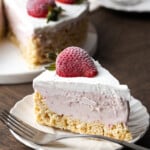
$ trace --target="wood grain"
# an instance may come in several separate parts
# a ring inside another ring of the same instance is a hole
[[[96,53],[94,57],[116,77],[119,79],[122,84],[127,84],[129,87],[133,96],[141,100],[143,104],[147,107],[147,108],[150,113],[150,14],[130,13],[119,12],[101,8],[99,10],[91,14],[90,17],[91,22],[93,23],[97,30],[98,36],[98,47]],[[25,96],[29,94],[33,93],[32,82],[27,84],[13,85],[0,85],[0,110],[5,109],[9,110],[17,101],[21,99]],[[5,126],[0,122],[0,150],[14,150],[18,149],[25,150],[29,150],[31,149],[26,147],[20,143],[13,137]],[[136,143],[150,148],[150,129],[146,134],[141,140]]]

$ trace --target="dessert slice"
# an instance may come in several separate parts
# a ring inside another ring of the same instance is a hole
[[[96,61],[92,60],[88,55],[83,49],[76,47],[69,47],[64,50],[57,56],[56,63],[56,71],[47,70],[33,80],[34,95],[35,109],[36,119],[38,123],[49,126],[78,133],[87,134],[102,135],[111,137],[122,140],[129,140],[132,138],[127,126],[128,119],[130,111],[129,110],[130,93],[128,87],[125,85],[121,85],[118,80],[105,69]]]
[[[4,17],[3,14],[4,16],[3,11],[3,4],[2,0],[0,0],[0,40],[3,36],[4,32]]]
[[[4,3],[7,18],[11,34],[9,35],[12,40],[18,45],[21,50],[22,54],[29,64],[33,65],[37,65],[49,62],[51,61],[49,55],[54,52],[55,54],[55,50],[59,50],[63,49],[68,46],[72,45],[76,45],[80,46],[85,42],[87,34],[88,24],[87,18],[88,10],[88,2],[84,1],[81,3],[67,4],[56,1],[56,8],[54,4],[53,5],[54,0],[49,1],[47,0],[9,0],[5,0]],[[49,23],[47,21],[46,16],[48,16]],[[59,12],[59,16],[58,17],[58,12]],[[61,14],[60,12],[61,7]],[[38,10],[41,9],[43,10]]]

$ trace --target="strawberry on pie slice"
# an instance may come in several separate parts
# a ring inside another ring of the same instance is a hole
[[[50,20],[55,21],[59,20],[58,19],[58,16],[61,14],[62,10],[62,8],[57,6],[55,2],[55,0],[28,0],[27,5],[27,11],[30,16],[38,18],[47,18],[47,24]]]
[[[56,70],[51,71],[47,70],[33,80],[35,113],[37,122],[44,125],[83,134],[105,135],[114,138],[121,140],[130,140],[132,137],[127,125],[128,120],[130,111],[129,106],[130,96],[130,92],[127,85],[121,85],[117,79],[112,75],[96,61],[89,56],[84,50],[78,47],[71,46],[66,48],[60,53],[58,55],[56,59]]]
[[[28,0],[27,5],[27,10],[28,14],[35,17],[40,17],[38,18],[42,17],[46,17],[48,14],[49,8],[53,8],[56,7],[55,1],[53,0]]]
[[[95,65],[92,59],[88,54],[86,51],[81,48],[72,46],[65,49],[59,54],[56,60],[56,72],[59,76],[68,77],[75,77],[80,76],[89,77],[93,77],[97,74],[97,70]]]
[[[57,0],[57,1],[67,4],[75,4],[77,0]]]

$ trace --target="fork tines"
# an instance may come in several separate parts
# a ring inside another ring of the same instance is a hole
[[[8,112],[7,110],[3,110],[0,115],[0,119],[6,126],[17,134],[23,137],[29,138],[28,139],[33,137],[35,133],[35,129],[27,124],[20,120],[16,117]]]

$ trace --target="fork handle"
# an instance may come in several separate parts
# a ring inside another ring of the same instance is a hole
[[[149,148],[146,148],[142,146],[136,145],[138,144],[131,143],[124,141],[119,140],[107,137],[99,135],[88,135],[81,134],[77,135],[64,136],[57,138],[57,139],[61,140],[59,139],[72,138],[83,137],[88,138],[92,138],[101,139],[113,142],[114,143],[120,144],[121,145],[127,148],[129,148],[135,150],[150,150]]]
[[[131,143],[124,141],[119,140],[106,137],[100,137],[104,139],[104,140],[108,140],[112,142],[117,143],[127,148],[129,148],[135,150],[150,150],[149,148],[146,148],[142,146],[132,143]]]
[[[127,148],[129,148],[135,150],[150,150],[149,148],[146,148],[142,146],[132,143],[131,143],[124,141],[119,140],[107,137],[101,136],[99,137],[105,140],[111,141],[112,142],[117,143]]]
[[[101,136],[99,137],[105,140],[111,141],[112,142],[117,143],[127,148],[129,148],[135,150],[150,150],[149,148],[146,148],[142,146],[136,145],[138,144],[130,143],[128,142],[115,139],[103,136]]]
[[[142,146],[132,143],[127,143],[129,142],[122,141],[122,142],[121,146],[122,144],[125,148],[126,147],[136,150],[150,150],[149,148],[146,148]]]

